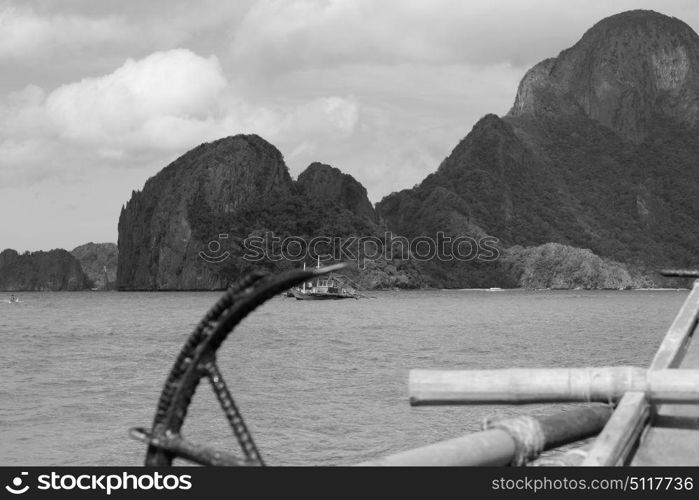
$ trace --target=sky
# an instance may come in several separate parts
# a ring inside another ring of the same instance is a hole
[[[134,191],[173,160],[199,144],[239,133],[256,133],[278,147],[294,178],[314,160],[330,164],[360,180],[374,203],[389,193],[414,186],[437,167],[480,118],[487,113],[506,114],[513,103],[518,83],[528,68],[574,44],[590,26],[606,16],[637,8],[652,9],[681,19],[697,31],[699,27],[699,4],[693,0],[636,1],[484,0],[201,0],[59,0],[0,0],[0,249],[34,250],[74,247],[87,242],[116,242],[119,212]]]

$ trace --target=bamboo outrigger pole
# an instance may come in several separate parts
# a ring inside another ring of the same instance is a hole
[[[699,400],[699,369],[678,369],[695,332],[699,330],[699,279],[674,321],[655,356],[649,370],[631,367],[539,370],[516,369],[510,370],[448,371],[413,370],[410,375],[411,405],[433,404],[516,403],[592,400],[610,401],[622,397],[610,419],[611,407],[579,408],[550,417],[539,418],[519,417],[490,424],[481,432],[403,452],[359,465],[438,465],[444,466],[521,465],[536,457],[540,451],[576,441],[601,432],[587,453],[578,453],[572,462],[576,464],[584,456],[582,465],[622,465],[627,463],[640,435],[651,419],[651,404],[661,402],[698,404]],[[677,271],[675,275],[687,278],[688,272]]]
[[[624,465],[629,462],[640,436],[649,423],[651,416],[650,405],[643,392],[627,392],[620,401],[613,415],[594,443],[582,465],[593,466],[605,466]],[[699,327],[699,280],[697,280],[662,342],[650,366],[650,370],[659,370],[679,367],[695,332]],[[686,272],[681,274],[686,278]]]
[[[619,399],[627,392],[641,392],[648,401],[688,404],[699,403],[699,370],[648,370],[632,367],[603,367],[595,368],[472,370],[411,370],[409,377],[410,404],[414,406],[429,405],[494,404],[518,404],[548,402],[589,402],[593,401],[610,403]]]
[[[668,277],[691,278],[699,278],[699,270],[693,269],[669,269],[667,270],[662,270],[660,273],[664,276]]]
[[[485,422],[483,431],[405,451],[382,458],[357,464],[361,466],[480,466],[523,465],[528,461],[537,458],[540,452],[596,435],[603,427],[612,413],[612,408],[605,405],[592,405],[585,407],[572,409],[547,416],[537,417],[526,416]]]

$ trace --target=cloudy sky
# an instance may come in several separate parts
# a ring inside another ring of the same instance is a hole
[[[699,29],[699,5],[696,1],[422,0],[167,0],[134,1],[82,0],[0,0],[0,249],[10,247],[21,251],[73,247],[89,241],[116,241],[119,211],[131,194],[168,163],[200,143],[239,133],[257,133],[280,148],[294,178],[312,161],[323,161],[351,174],[366,186],[374,203],[390,192],[413,186],[431,173],[484,113],[506,114],[513,101],[518,81],[530,66],[574,44],[593,23],[611,14],[635,8],[650,8],[681,19]]]

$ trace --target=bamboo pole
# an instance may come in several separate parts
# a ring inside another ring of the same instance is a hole
[[[650,402],[699,403],[699,370],[648,370],[632,367],[601,367],[597,368],[545,369],[465,370],[411,370],[409,378],[410,403],[414,406],[426,405],[491,404],[592,401],[609,402],[618,400],[627,392],[641,392]]]
[[[651,413],[648,401],[643,393],[629,392],[620,400],[615,412],[592,446],[582,465],[587,466],[606,466],[623,465],[629,462],[638,440],[649,422]],[[679,367],[699,322],[699,280],[694,282],[693,289],[675,318],[650,365],[651,371]]]
[[[202,465],[225,467],[237,466],[260,465],[256,462],[247,461],[228,452],[215,450],[206,446],[196,444],[186,440],[179,435],[165,435],[154,437],[148,430],[141,428],[132,428],[128,433],[134,438],[141,441],[172,453],[179,457],[194,463]]]
[[[524,461],[536,458],[541,451],[577,441],[597,434],[603,427],[613,412],[610,406],[594,405],[560,412],[552,415],[537,417],[521,417],[490,422],[485,430],[460,437],[405,451],[392,455],[358,464],[362,466],[480,466],[521,465]],[[524,419],[527,423],[522,431],[522,425]]]
[[[669,269],[660,271],[660,274],[667,277],[693,278],[699,278],[699,269]]]
[[[470,434],[457,438],[398,453],[382,458],[357,464],[361,466],[498,466],[507,465],[511,462],[516,450],[516,443],[507,431],[500,429],[493,429]]]

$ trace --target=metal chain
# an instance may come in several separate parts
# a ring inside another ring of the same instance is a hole
[[[180,352],[163,387],[150,433],[140,428],[134,429],[133,437],[147,441],[146,465],[155,466],[171,465],[174,458],[179,456],[200,457],[194,462],[212,465],[212,460],[230,465],[240,465],[236,460],[214,451],[184,441],[179,434],[193,396],[202,377],[207,377],[245,456],[245,465],[265,465],[252,437],[215,362],[215,352],[240,321],[256,308],[275,295],[310,278],[341,269],[345,264],[338,264],[321,270],[289,271],[278,276],[262,279],[269,275],[263,271],[255,271],[232,285],[208,312],[188,338]],[[159,446],[161,440],[168,443],[169,447]]]
[[[241,414],[237,407],[229,390],[221,374],[215,361],[211,360],[204,364],[203,369],[207,375],[216,396],[245,456],[248,461],[255,462],[260,465],[265,465],[250,432],[245,424]]]

